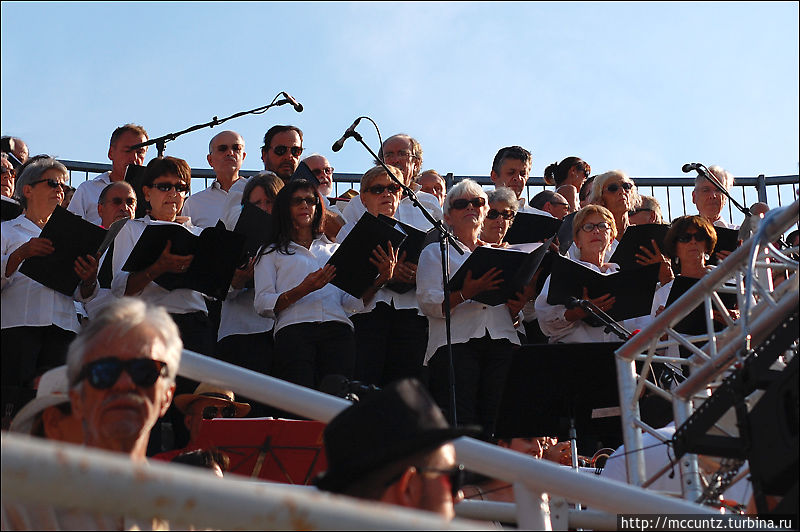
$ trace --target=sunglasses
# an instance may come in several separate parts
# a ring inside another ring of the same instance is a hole
[[[162,192],[169,192],[174,190],[182,194],[188,192],[190,189],[189,185],[181,183],[171,184],[173,183],[165,183],[163,182],[152,185],[153,187]]]
[[[317,200],[316,196],[307,196],[303,197],[292,197],[290,200],[290,206],[299,206],[305,203],[308,207],[317,206]]]
[[[45,179],[31,183],[31,186],[34,186],[40,183],[46,183],[52,189],[61,188],[63,192],[70,188],[68,184],[59,182],[59,181],[52,179]]]
[[[638,208],[628,212],[629,216],[632,216],[642,212],[652,212],[652,209],[646,208]]]
[[[611,230],[611,225],[607,222],[602,222],[598,223],[586,223],[580,227],[584,232],[590,233],[596,229],[598,229],[602,232],[606,232]]]
[[[447,480],[450,486],[451,494],[454,500],[456,499],[460,490],[464,483],[464,464],[459,464],[449,469],[426,468],[420,467],[416,468],[420,473],[427,474],[434,474]]]
[[[217,146],[216,150],[219,152],[224,153],[231,149],[236,153],[238,153],[242,151],[243,150],[243,146],[239,144],[235,144],[231,145],[222,144]]]
[[[236,413],[236,407],[233,405],[223,406],[225,407],[217,406],[208,406],[202,409],[202,417],[207,420],[214,419],[219,417],[226,418],[231,418],[235,417]]]
[[[111,388],[118,380],[123,370],[127,372],[133,382],[139,387],[145,388],[154,385],[160,376],[167,376],[168,370],[166,362],[147,358],[138,358],[126,360],[122,360],[116,357],[107,357],[87,364],[82,368],[73,385],[86,379],[93,388],[101,390]]]
[[[513,211],[509,210],[499,211],[495,209],[490,209],[487,214],[486,218],[493,220],[499,217],[501,217],[505,220],[509,221],[514,219],[515,215]]]
[[[136,198],[129,197],[125,198],[115,197],[108,200],[116,206],[120,206],[124,204],[123,203],[130,207],[134,206],[136,202]]]
[[[334,167],[325,167],[323,168],[317,168],[312,170],[313,174],[318,177],[324,174],[329,176],[334,174]]]
[[[470,205],[476,208],[483,207],[486,203],[485,198],[481,197],[476,197],[471,199],[459,199],[453,200],[450,204],[451,209],[461,210],[465,209]]]
[[[693,239],[699,243],[707,241],[709,237],[707,234],[700,232],[694,233],[683,233],[677,237],[677,241],[683,243],[689,243]]]
[[[376,185],[368,187],[366,190],[371,193],[375,195],[380,195],[387,191],[391,194],[397,194],[401,189],[400,185],[394,183],[387,185]]]
[[[410,157],[414,157],[413,153],[406,150],[400,150],[396,152],[384,152],[384,160],[390,158],[405,159]]]
[[[618,184],[616,183],[608,185],[606,188],[607,192],[615,193],[621,188],[626,191],[630,191],[633,187],[633,183],[627,182],[623,182]]]
[[[275,146],[272,150],[274,154],[278,156],[282,156],[286,154],[287,150],[291,149],[291,155],[295,157],[299,157],[303,152],[303,148],[300,146],[295,146],[289,147],[282,145],[278,145],[280,146]]]

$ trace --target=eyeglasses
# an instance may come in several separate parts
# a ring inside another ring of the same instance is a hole
[[[134,206],[136,202],[136,198],[130,197],[123,198],[119,197],[114,197],[105,201],[110,202],[119,207],[124,204],[123,203],[130,207]]]
[[[556,206],[560,206],[569,207],[569,203],[553,202],[551,200],[550,204]]]
[[[162,192],[169,192],[174,190],[182,194],[188,192],[190,189],[189,185],[181,183],[167,183],[163,182],[152,185],[154,189],[155,188]]]
[[[31,186],[35,186],[37,184],[42,183],[46,183],[49,187],[54,189],[57,188],[61,188],[62,191],[67,191],[70,187],[66,184],[53,179],[45,179],[31,183]]]
[[[615,193],[620,189],[620,187],[626,191],[630,191],[633,187],[633,183],[627,182],[622,182],[618,184],[614,183],[609,185],[605,188],[608,192]]]
[[[218,417],[227,418],[231,418],[235,417],[236,413],[236,407],[233,405],[229,405],[224,407],[220,406],[208,406],[202,409],[202,417],[207,420],[214,419]]]
[[[299,157],[303,152],[303,148],[300,146],[295,146],[289,147],[282,145],[278,145],[280,146],[275,146],[272,150],[274,154],[278,156],[282,156],[286,154],[287,150],[291,150],[291,155],[295,157]]]
[[[629,211],[629,216],[632,216],[642,212],[652,212],[652,209],[646,208],[639,208]]]
[[[446,479],[450,483],[451,494],[454,500],[456,499],[461,488],[464,482],[464,464],[459,464],[449,469],[426,468],[420,467],[416,468],[418,472],[425,474],[434,474]]]
[[[126,360],[122,360],[116,357],[106,357],[87,364],[83,367],[75,380],[74,385],[86,378],[92,387],[101,390],[111,388],[118,380],[123,370],[127,372],[134,384],[144,388],[152,386],[160,377],[168,374],[167,362],[146,358],[138,358]]]
[[[317,168],[312,170],[313,174],[318,177],[324,174],[329,176],[334,174],[334,167],[325,167],[323,168]]]
[[[400,150],[396,152],[384,152],[384,159],[393,158],[403,159],[411,157],[417,157],[413,153],[406,150]]]
[[[511,210],[505,210],[501,212],[495,209],[490,209],[487,214],[486,218],[493,220],[497,218],[502,216],[503,219],[508,221],[513,220],[515,216],[515,212]]]
[[[366,190],[372,194],[376,195],[380,195],[387,191],[391,194],[397,194],[401,189],[400,185],[392,183],[388,185],[376,185],[368,187]]]
[[[606,232],[611,230],[611,225],[607,222],[602,222],[598,223],[586,223],[580,227],[584,232],[590,233],[596,229],[598,229],[602,232]]]
[[[582,173],[585,176],[583,177],[588,177],[589,175],[589,171],[585,168],[583,166],[577,165],[579,166],[574,166],[574,167],[577,171]]]
[[[709,237],[706,233],[700,232],[694,233],[683,233],[677,237],[677,241],[683,243],[689,243],[693,239],[699,243],[707,241]]]
[[[308,207],[316,206],[317,202],[316,196],[307,196],[303,197],[292,197],[290,200],[290,206],[299,206],[305,203]]]
[[[476,208],[483,207],[486,203],[485,198],[481,197],[476,197],[471,199],[457,199],[452,201],[450,205],[451,209],[461,210],[465,209],[470,205]]]
[[[243,149],[243,145],[237,144],[230,145],[222,144],[217,146],[216,151],[224,153],[231,149],[236,153],[241,152]]]

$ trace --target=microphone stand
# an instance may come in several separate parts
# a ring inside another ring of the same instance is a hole
[[[438,232],[439,236],[440,251],[442,258],[442,278],[443,284],[446,333],[446,342],[449,370],[450,398],[450,422],[453,427],[457,426],[457,419],[455,395],[455,380],[451,338],[451,323],[450,292],[448,288],[449,274],[449,250],[448,243],[460,254],[464,254],[451,232],[445,227],[441,221],[435,219],[430,213],[419,201],[413,190],[395,176],[381,158],[363,141],[363,137],[354,130],[351,136],[365,147],[365,148],[387,173],[390,178],[399,185],[415,207],[417,207]]]
[[[632,333],[625,328],[594,304],[590,301],[582,299],[572,298],[564,305],[568,308],[580,307],[590,315],[605,325],[604,331],[612,333],[625,342],[631,338]]]
[[[158,157],[163,157],[166,142],[171,141],[184,134],[204,128],[208,127],[212,128],[229,120],[238,117],[249,114],[260,114],[266,112],[269,108],[286,104],[294,104],[288,99],[277,101],[276,100],[283,93],[279,93],[270,104],[247,111],[238,112],[228,117],[219,120],[216,116],[209,122],[192,126],[182,131],[167,134],[157,138],[148,140],[130,147],[131,151],[142,147],[146,147],[155,144],[158,151]]]
[[[697,163],[696,169],[698,173],[702,175],[718,189],[723,195],[727,197],[729,201],[747,217],[753,216],[751,212],[748,208],[741,205],[731,196],[729,192],[709,170],[704,165]]]

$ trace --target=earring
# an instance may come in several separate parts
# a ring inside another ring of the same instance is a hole
[[[704,253],[704,259],[705,261],[709,261],[710,259],[710,255],[708,253]]]
[[[678,265],[680,264],[679,258],[677,257],[675,257],[674,260],[675,264]]]

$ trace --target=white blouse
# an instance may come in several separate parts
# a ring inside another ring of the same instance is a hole
[[[274,333],[286,326],[301,323],[317,323],[333,321],[342,322],[353,328],[348,316],[363,309],[363,302],[330,283],[320,289],[310,293],[276,314],[275,309],[278,297],[283,293],[296,287],[310,274],[322,268],[339,245],[329,241],[323,234],[313,241],[309,249],[294,242],[290,243],[288,249],[291,254],[284,254],[277,250],[261,255],[257,260],[254,271],[255,285],[254,307],[257,313],[275,320]],[[276,249],[273,244],[266,249]]]
[[[124,296],[130,272],[124,272],[122,268],[143,232],[148,225],[162,225],[173,224],[182,225],[194,234],[199,235],[202,229],[193,225],[188,220],[182,224],[155,220],[146,215],[145,217],[128,221],[123,227],[115,238],[112,266],[113,276],[111,288],[113,294],[118,297]],[[199,292],[184,288],[172,290],[168,290],[151,281],[144,288],[137,296],[152,304],[162,306],[170,313],[177,314],[183,314],[197,312],[207,313],[207,308],[203,294]]]
[[[420,308],[428,318],[429,326],[428,344],[423,365],[427,365],[437,349],[446,344],[446,325],[443,311],[444,295],[442,284],[442,263],[439,245],[429,245],[423,251],[420,257],[417,273],[417,289],[416,293]],[[488,333],[492,339],[508,339],[511,343],[519,345],[520,341],[508,308],[505,304],[491,306],[472,300],[468,300],[451,308],[451,344],[467,343],[471,338],[482,338]],[[450,277],[454,275],[471,254],[468,248],[459,243],[465,254],[460,254],[450,246],[449,255]]]
[[[21,214],[16,218],[2,223],[0,233],[2,244],[2,258],[0,262],[0,286],[2,302],[0,315],[1,328],[28,326],[47,326],[54,325],[62,329],[78,333],[79,325],[74,301],[89,301],[97,294],[97,289],[87,298],[81,298],[79,284],[72,298],[46,287],[17,270],[6,278],[6,273],[9,257],[13,252],[32,238],[40,237],[41,229],[36,224]]]

